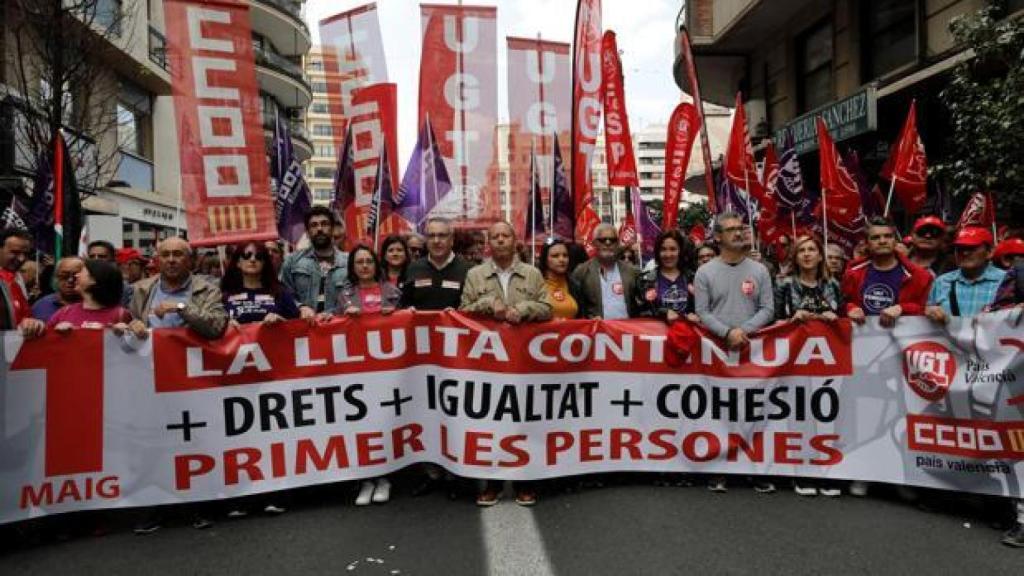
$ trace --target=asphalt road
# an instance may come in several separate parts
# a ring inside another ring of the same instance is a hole
[[[633,479],[621,484],[571,493],[543,494],[537,508],[520,508],[507,497],[492,509],[477,509],[468,498],[453,503],[441,492],[414,499],[400,488],[390,504],[354,508],[347,494],[319,489],[296,495],[288,513],[277,517],[255,516],[237,520],[220,519],[210,530],[194,530],[181,519],[148,536],[134,536],[127,527],[127,514],[108,519],[115,531],[105,536],[76,536],[67,540],[17,544],[0,552],[0,575],[25,576],[40,574],[307,574],[408,576],[430,574],[616,575],[649,574],[898,574],[921,573],[1024,574],[1024,551],[999,545],[1000,530],[990,524],[996,516],[973,501],[940,494],[930,505],[942,511],[925,511],[890,494],[864,498],[800,498],[788,490],[760,496],[747,487],[732,487],[727,494],[713,494],[701,487],[657,487]],[[58,530],[70,522],[49,524]]]

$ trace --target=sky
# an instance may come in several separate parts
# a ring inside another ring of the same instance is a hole
[[[626,98],[631,130],[636,131],[652,124],[666,124],[681,94],[672,77],[675,33],[674,25],[680,4],[679,0],[603,0],[603,28],[615,30],[622,57]],[[417,95],[421,38],[419,2],[412,0],[376,0],[390,81],[397,83],[399,99],[399,147],[401,159],[405,159],[415,146],[416,130],[411,128],[417,116]],[[535,37],[539,32],[544,39],[572,43],[576,0],[471,0],[466,4],[495,5],[498,9],[498,110],[501,123],[507,120],[505,46],[505,36]],[[371,0],[307,0],[306,17],[315,44],[319,44],[319,20],[364,4]],[[450,0],[429,0],[436,4],[457,4]]]

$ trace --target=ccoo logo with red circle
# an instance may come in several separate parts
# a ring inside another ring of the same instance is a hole
[[[903,350],[903,370],[906,381],[910,387],[919,397],[932,402],[942,399],[946,394],[956,374],[956,363],[953,355],[946,346],[935,342],[926,341],[916,343]]]

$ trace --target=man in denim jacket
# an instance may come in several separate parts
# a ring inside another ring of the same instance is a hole
[[[311,243],[310,247],[290,254],[281,265],[280,279],[294,294],[299,304],[307,306],[319,313],[333,313],[337,304],[339,293],[347,282],[347,254],[337,249],[332,241],[332,230],[336,223],[335,214],[324,206],[315,206],[305,214],[305,228]]]

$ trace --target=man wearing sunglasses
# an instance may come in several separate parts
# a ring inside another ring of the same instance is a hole
[[[417,233],[411,233],[405,238],[409,253],[410,262],[423,258],[426,253],[426,241],[424,237]]]
[[[926,309],[926,316],[937,323],[946,323],[951,316],[972,317],[982,312],[993,300],[998,289],[1006,274],[990,262],[994,243],[991,231],[980,227],[967,227],[959,230],[954,242],[955,258],[959,269],[943,274],[934,281],[929,298],[929,305]]]
[[[56,287],[56,291],[41,298],[32,306],[32,316],[46,323],[56,311],[68,304],[81,301],[82,297],[76,288],[76,276],[84,266],[81,259],[77,257],[63,258],[57,263],[54,276]]]
[[[948,259],[943,255],[946,243],[946,228],[944,222],[936,216],[925,216],[917,219],[912,230],[909,260],[914,264],[931,272],[934,277],[950,271],[953,267]]]
[[[572,277],[580,286],[583,301],[581,304],[585,317],[597,319],[624,319],[629,317],[627,303],[633,300],[633,289],[637,273],[636,268],[629,263],[619,259],[620,248],[618,234],[614,226],[608,223],[602,223],[595,229],[594,236],[595,256],[580,266],[573,272]]]

